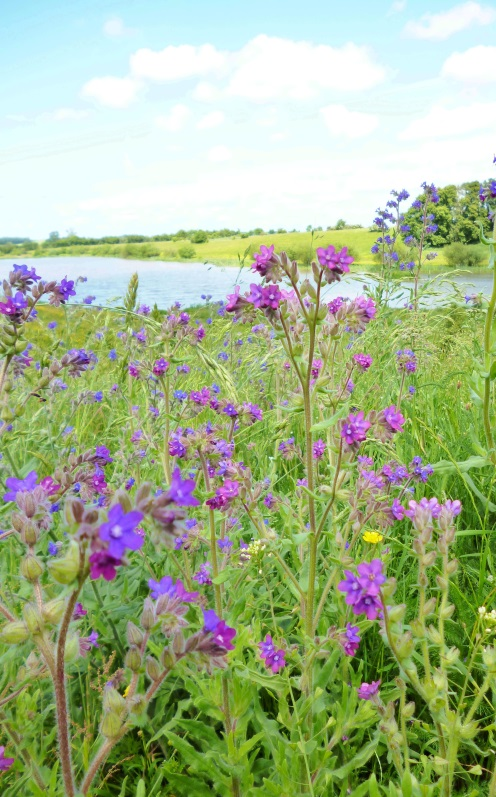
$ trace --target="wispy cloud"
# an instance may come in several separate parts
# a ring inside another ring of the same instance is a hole
[[[179,132],[184,126],[191,114],[190,108],[182,104],[177,104],[171,108],[169,114],[157,117],[156,122],[158,127],[169,132]]]
[[[462,52],[454,52],[447,58],[443,65],[441,73],[443,77],[450,78],[466,84],[479,85],[487,85],[496,82],[496,46],[487,46],[479,45]]]
[[[496,102],[488,103],[478,102],[472,104],[449,108],[441,105],[436,105],[431,108],[428,113],[412,121],[399,135],[400,140],[414,140],[453,137],[492,128],[496,125]]]
[[[351,111],[343,105],[333,104],[322,108],[320,112],[329,131],[335,137],[339,137],[351,139],[362,138],[367,136],[373,132],[378,126],[378,118],[374,115],[356,111]]]
[[[491,24],[496,18],[496,11],[495,7],[483,6],[473,0],[453,7],[444,12],[435,14],[426,13],[417,21],[412,20],[407,23],[403,31],[404,35],[411,38],[440,41],[447,39],[453,35],[473,26]]]
[[[387,13],[387,17],[392,16],[402,12],[406,10],[407,4],[407,0],[394,0],[391,5]]]
[[[111,17],[104,23],[103,30],[105,34],[110,37],[123,37],[132,35],[137,32],[135,29],[126,27],[123,21],[120,17]]]
[[[139,91],[141,87],[141,83],[133,78],[126,77],[122,78],[111,76],[93,78],[83,85],[81,94],[83,98],[95,101],[99,105],[117,109],[126,108],[137,99]]]

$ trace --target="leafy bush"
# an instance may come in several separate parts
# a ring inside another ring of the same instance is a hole
[[[443,254],[448,265],[453,268],[460,267],[476,268],[482,266],[486,257],[486,253],[483,247],[475,245],[466,245],[459,242],[454,242],[443,249]]]
[[[196,254],[196,250],[191,244],[186,244],[178,248],[178,253],[180,258],[185,259],[190,259],[194,258]]]
[[[208,237],[206,232],[202,230],[197,230],[199,231],[194,232],[191,237],[191,242],[197,244],[205,243],[208,241]]]

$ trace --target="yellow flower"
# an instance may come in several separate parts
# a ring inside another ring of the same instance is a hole
[[[123,694],[124,697],[127,697],[128,693],[129,693],[130,685],[128,685],[125,690]]]
[[[363,541],[373,544],[377,544],[383,540],[383,535],[376,531],[366,531],[363,535]]]

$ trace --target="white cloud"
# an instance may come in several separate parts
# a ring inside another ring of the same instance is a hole
[[[353,139],[365,137],[372,133],[378,127],[378,118],[374,115],[356,111],[351,111],[343,105],[336,104],[332,104],[320,109],[320,112],[328,129],[333,136]]]
[[[198,121],[197,126],[198,129],[208,129],[216,127],[222,124],[225,120],[225,114],[221,111],[212,111],[204,116]]]
[[[43,118],[51,119],[55,121],[78,120],[87,117],[89,112],[86,110],[69,108],[67,107],[62,107],[60,108],[42,115]]]
[[[490,103],[478,103],[452,108],[447,108],[440,105],[433,106],[425,116],[414,120],[399,135],[400,140],[413,140],[452,137],[490,128],[496,126],[496,102]]]
[[[137,77],[159,82],[175,81],[219,72],[224,66],[226,61],[226,55],[218,50],[212,44],[206,44],[199,46],[186,45],[168,46],[161,51],[156,51],[146,48],[137,51],[131,55],[130,64],[132,74]]]
[[[496,19],[496,9],[488,6],[483,6],[472,0],[468,2],[453,7],[444,12],[435,14],[429,13],[423,15],[419,21],[411,21],[407,23],[403,31],[404,35],[412,38],[442,41],[459,32],[475,25],[488,25]]]
[[[368,48],[351,43],[335,48],[328,45],[318,45],[305,41],[294,41],[262,34],[249,41],[235,56],[235,66],[227,88],[227,94],[255,100],[282,99],[308,99],[327,89],[335,89],[343,92],[367,89],[383,81],[386,74],[385,69],[374,60]]]
[[[178,104],[172,107],[169,114],[160,116],[156,119],[156,123],[160,128],[170,132],[176,132],[182,129],[190,115],[190,110],[186,105]]]
[[[120,17],[111,17],[104,23],[103,30],[106,35],[110,37],[121,37],[133,34],[135,31],[130,28],[126,28],[126,27],[123,21]]]
[[[288,136],[286,132],[276,132],[272,134],[271,133],[270,139],[273,141],[281,141],[286,140]]]
[[[441,73],[443,77],[451,78],[469,84],[478,84],[482,85],[492,83],[496,81],[496,46],[489,46],[479,45],[462,52],[455,52],[447,58],[443,65]]]
[[[192,92],[192,98],[200,102],[210,103],[216,101],[220,95],[219,89],[211,83],[204,81],[200,81]]]
[[[208,160],[212,162],[221,162],[229,160],[232,158],[232,152],[227,146],[223,145],[218,145],[211,148],[208,153]]]
[[[407,0],[394,0],[388,11],[387,16],[392,16],[402,12],[406,9],[407,5]]]
[[[103,106],[114,108],[125,108],[135,101],[141,86],[140,82],[128,77],[121,78],[110,76],[100,77],[89,80],[82,88],[82,96],[87,99],[91,99]]]

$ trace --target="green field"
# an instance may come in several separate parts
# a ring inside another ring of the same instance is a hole
[[[192,244],[186,240],[159,242],[90,245],[46,248],[38,249],[34,256],[39,257],[68,256],[87,256],[138,259],[192,261],[206,261],[220,265],[237,265],[245,256],[249,258],[263,244],[267,246],[274,245],[277,252],[283,250],[303,265],[311,260],[311,250],[321,246],[325,247],[331,244],[337,247],[348,246],[355,259],[355,268],[372,267],[377,266],[370,250],[377,237],[377,233],[364,229],[351,229],[349,230],[314,232],[298,232],[267,234],[244,238],[240,236],[225,238],[212,239],[202,244]],[[441,248],[434,264],[429,264],[429,270],[435,270],[446,265]],[[9,253],[6,257],[11,261],[16,253]],[[19,254],[27,254],[20,249]],[[186,255],[185,248],[190,250]]]

